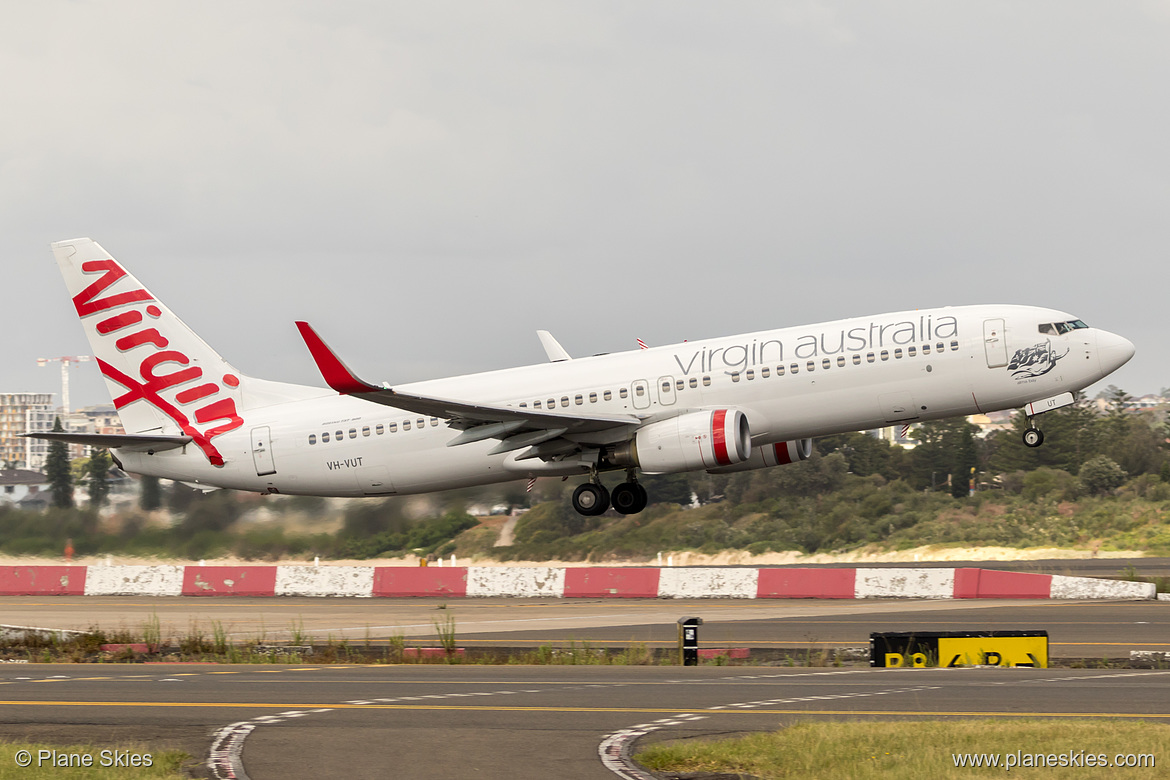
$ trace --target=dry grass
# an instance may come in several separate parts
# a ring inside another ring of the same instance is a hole
[[[777,732],[755,734],[729,740],[699,740],[653,744],[635,757],[645,766],[658,772],[741,772],[761,778],[833,778],[837,780],[941,780],[990,776],[1052,779],[1114,776],[1128,779],[1165,778],[1170,761],[1170,725],[1137,720],[1097,719],[1069,719],[997,719],[993,720],[801,722]],[[976,768],[955,766],[954,754],[970,753],[1007,755],[1015,753],[1081,757],[1104,754],[1111,762],[1117,754],[1152,754],[1159,767],[1102,769],[1084,766],[1061,768]]]

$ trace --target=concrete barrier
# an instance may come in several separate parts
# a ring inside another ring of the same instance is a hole
[[[512,567],[420,568],[404,566],[208,566],[138,565],[128,566],[0,566],[0,595],[88,595],[382,597],[644,598],[813,598],[999,599],[1150,600],[1158,598],[1154,584],[970,568],[856,568],[616,567]]]
[[[469,567],[467,573],[467,587],[466,596],[471,597],[547,597],[560,598],[564,595],[565,569],[549,567]]]
[[[275,588],[275,596],[343,597],[372,597],[374,567],[336,566],[279,566],[276,573]]]
[[[0,595],[85,595],[86,566],[0,566]]]
[[[568,568],[565,573],[564,598],[654,598],[658,596],[661,570],[657,568],[589,567],[589,568]]]
[[[270,566],[188,566],[184,568],[182,590],[183,596],[275,596],[277,568]]]
[[[759,570],[757,598],[808,599],[851,599],[855,597],[856,579],[856,569],[847,569],[778,568]]]
[[[755,598],[758,590],[758,569],[723,568],[665,568],[660,571],[658,598]]]
[[[856,572],[855,598],[912,598],[916,599],[953,598],[955,570],[936,568],[886,568],[876,569],[858,568]]]
[[[374,569],[373,597],[463,597],[467,595],[467,567],[450,568],[414,567],[378,567]]]
[[[131,565],[129,566],[99,566],[87,567],[84,595],[132,595],[177,596],[182,595],[184,567],[175,565]]]

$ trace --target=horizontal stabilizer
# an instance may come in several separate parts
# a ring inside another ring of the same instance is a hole
[[[76,444],[107,449],[124,449],[137,452],[156,452],[179,448],[191,442],[193,437],[184,435],[113,434],[97,434],[58,432],[39,432],[24,434],[25,437]]]

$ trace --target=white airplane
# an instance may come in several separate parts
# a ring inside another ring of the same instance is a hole
[[[539,332],[549,363],[395,386],[369,384],[355,376],[306,322],[296,324],[330,390],[251,378],[227,363],[93,240],[77,239],[51,245],[127,434],[34,433],[28,435],[108,448],[125,471],[177,480],[197,487],[322,496],[384,496],[434,491],[544,476],[588,475],[572,499],[581,514],[639,513],[649,500],[636,473],[731,472],[775,466],[809,458],[813,437],[1024,406],[1028,418],[1073,403],[1073,393],[1107,376],[1134,356],[1133,343],[1060,311],[1021,305],[977,305],[884,314],[574,359],[546,332]],[[628,480],[607,492],[598,474],[623,469]],[[1023,438],[1026,446],[1040,446],[1043,434],[1032,423]]]

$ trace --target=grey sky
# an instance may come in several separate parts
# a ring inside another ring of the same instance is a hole
[[[1137,395],[1170,385],[1165,320],[1170,239],[1170,3],[990,2],[961,3],[641,2],[216,3],[44,2],[9,5],[0,38],[0,256],[6,281],[0,390],[59,392],[58,371],[36,367],[35,358],[88,352],[47,244],[80,235],[94,237],[241,371],[275,380],[321,383],[291,322],[307,318],[361,375],[392,383],[544,361],[534,330],[549,328],[573,355],[633,348],[636,336],[654,344],[893,310],[979,302],[1032,303],[1061,309],[1134,340],[1139,353],[1110,380]],[[92,363],[74,370],[74,405],[109,402]]]

